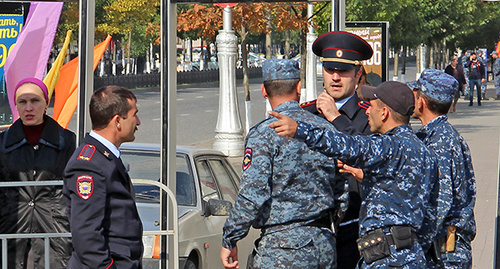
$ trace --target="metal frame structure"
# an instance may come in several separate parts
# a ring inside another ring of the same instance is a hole
[[[1,245],[2,247],[1,258],[2,264],[1,262],[2,269],[8,269],[8,255],[7,241],[13,239],[44,238],[44,259],[45,261],[44,268],[50,269],[50,238],[71,237],[71,233],[28,233],[24,234],[0,234]],[[178,244],[179,240],[178,229],[178,214],[176,198],[175,194],[166,186],[164,184],[148,179],[133,179],[132,183],[136,185],[153,185],[159,187],[168,197],[172,207],[172,217],[175,229],[170,230],[148,231],[144,231],[142,235],[151,235],[172,236],[174,246]],[[63,181],[19,181],[17,182],[0,182],[0,188],[13,187],[49,186],[63,186]],[[174,248],[172,254],[174,262],[173,267],[175,269],[179,269],[178,256],[179,258],[178,248]]]

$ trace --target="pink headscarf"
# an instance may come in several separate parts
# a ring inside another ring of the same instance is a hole
[[[16,96],[17,91],[19,87],[23,85],[23,84],[30,83],[34,84],[40,87],[43,93],[47,104],[49,103],[48,93],[48,89],[44,82],[36,78],[25,78],[19,82],[15,88],[14,96]]]

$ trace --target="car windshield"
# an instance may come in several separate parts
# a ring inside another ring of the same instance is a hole
[[[129,169],[129,174],[132,179],[147,179],[159,181],[160,175],[160,158],[159,153],[149,152],[144,152],[129,150],[122,150],[121,158],[125,164]],[[177,154],[176,159],[176,198],[178,205],[196,206],[194,178],[190,172],[187,156],[182,154]],[[134,185],[137,202],[146,202],[159,203],[160,199],[160,191],[158,187],[150,185]]]

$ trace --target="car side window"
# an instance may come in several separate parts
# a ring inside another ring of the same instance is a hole
[[[210,168],[206,160],[197,160],[196,163],[199,178],[201,187],[202,197],[203,200],[207,201],[211,199],[220,199],[219,195],[218,197],[217,187],[211,172],[210,173]]]
[[[193,176],[191,175],[188,163],[187,157],[184,155],[177,155],[176,162],[176,199],[178,204],[181,205],[192,206],[196,205],[196,193]]]
[[[238,192],[235,186],[235,184],[229,172],[225,167],[221,160],[211,159],[209,161],[210,165],[218,183],[219,183],[219,187],[223,197],[223,200],[229,201],[233,204],[235,203]]]

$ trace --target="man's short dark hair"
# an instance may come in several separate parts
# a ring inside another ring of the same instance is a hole
[[[136,97],[129,89],[114,85],[108,85],[100,88],[92,95],[89,106],[90,116],[92,124],[92,129],[97,130],[104,129],[115,115],[118,115],[126,119],[128,111],[132,108],[131,107],[128,100],[138,101]]]
[[[425,94],[419,89],[417,89],[417,97],[421,97],[426,101],[428,109],[432,112],[441,115],[445,115],[447,114],[452,103],[450,102],[448,103],[442,102],[430,97]]]
[[[264,81],[264,86],[269,97],[280,96],[285,96],[290,94],[294,92],[297,84],[300,80],[301,79],[287,79],[283,80],[280,80]]]

